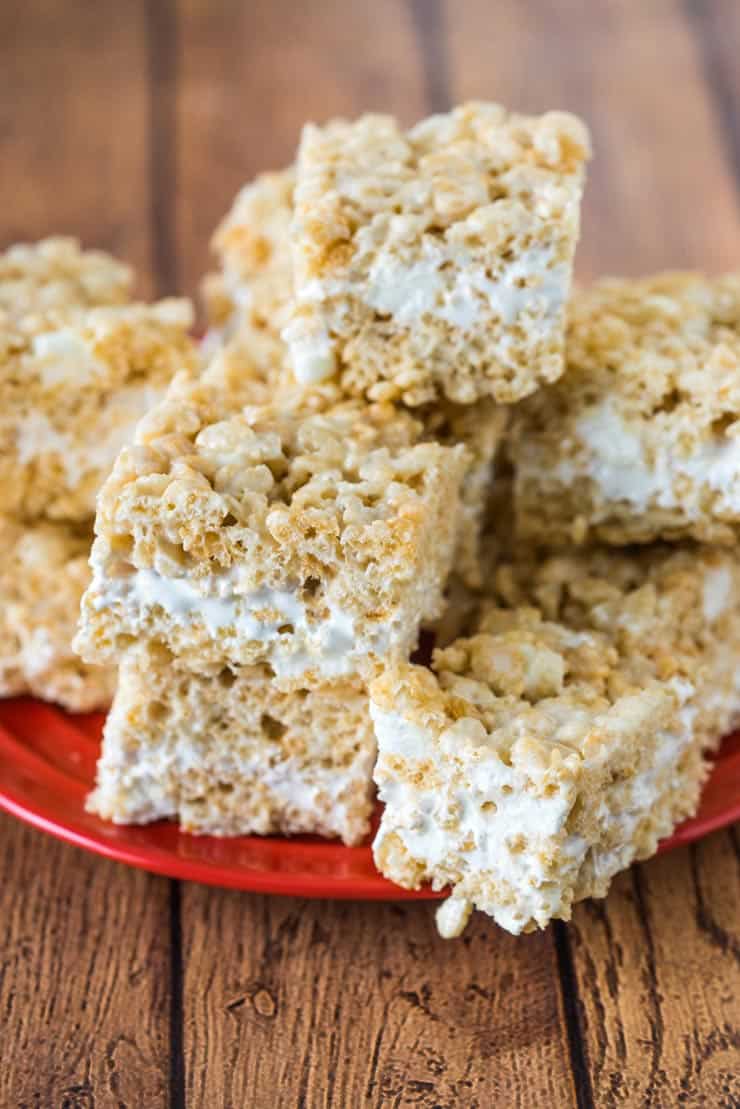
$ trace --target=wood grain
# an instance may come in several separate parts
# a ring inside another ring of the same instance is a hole
[[[0,1106],[34,1109],[153,1108],[170,1105],[170,931],[169,884],[86,855],[3,817],[0,823],[0,1005],[2,1032],[0,1051]],[[57,233],[76,234],[87,244],[109,249],[138,267],[143,292],[157,287],[150,184],[151,113],[148,6],[139,0],[122,5],[44,0],[0,4],[0,145],[3,243]]]
[[[740,40],[740,8],[734,0],[714,0],[709,5],[700,0],[685,0],[684,9],[686,19],[693,33],[708,93],[713,105],[717,126],[724,151],[727,168],[734,181],[736,197],[740,198],[740,75],[737,64],[737,53]]]
[[[0,1011],[2,1015],[0,1105],[9,1109],[109,1109],[157,1109],[169,1105],[169,1013],[168,882],[91,857],[0,815]]]
[[[262,899],[182,887],[184,1045],[187,1104],[272,1106],[277,1089],[284,1105],[490,1105],[494,1098],[505,1104],[574,1104],[553,937],[516,941],[479,921],[461,945],[446,945],[435,935],[429,907],[315,904]],[[447,94],[438,69],[445,62],[439,4],[295,5],[283,2],[229,7],[230,35],[225,38],[219,14],[199,3],[181,5],[178,181],[181,185],[178,232],[186,283],[191,287],[204,267],[204,242],[237,188],[257,171],[290,161],[303,120],[375,109],[395,112],[409,122],[431,109],[444,108]],[[196,207],[186,199],[195,195],[204,201]]]
[[[692,849],[652,861],[619,878],[608,901],[578,908],[573,925],[517,940],[478,919],[460,942],[445,944],[434,933],[430,907],[315,903],[265,898],[166,883],[81,854],[0,819],[0,1013],[0,1106],[149,1107],[398,1106],[734,1106],[740,1103],[740,900],[736,833],[723,833]],[[6,0],[0,7],[0,127],[2,242],[65,230],[122,255],[142,270],[144,290],[194,289],[206,266],[209,234],[242,183],[255,173],[290,161],[303,120],[372,109],[394,111],[408,122],[465,97],[495,97],[527,111],[557,105],[583,112],[594,130],[595,143],[579,262],[581,276],[689,264],[717,270],[738,265],[740,161],[740,7],[732,0],[561,0],[385,0],[296,4],[288,0],[131,0],[127,4]]]
[[[622,1105],[731,1107],[740,1104],[740,866],[736,831],[719,833],[690,848],[648,862],[618,877],[607,900],[579,906],[571,930],[573,957],[581,1004],[582,1029],[594,1103],[605,1109]]]
[[[409,5],[392,0],[377,0],[372,4],[327,0],[319,4],[297,4],[290,0],[256,0],[248,5],[236,0],[211,5],[200,0],[181,0],[179,5],[178,62],[179,85],[177,111],[178,154],[176,178],[177,234],[181,277],[190,294],[210,264],[207,246],[213,229],[227,209],[238,189],[258,172],[287,165],[292,162],[303,122],[344,114],[355,115],[367,110],[394,111],[410,122],[424,113],[424,65],[415,45],[414,25]]]
[[[740,905],[736,833],[730,832],[638,867],[618,879],[606,901],[579,907],[568,940],[574,968],[589,1095],[597,1106],[648,1105],[734,1106],[740,1103]],[[653,228],[657,219],[670,260],[714,270],[736,266],[740,248],[738,131],[739,85],[735,60],[740,28],[737,5],[654,4],[637,15],[628,4],[619,10],[619,33],[633,57],[618,88],[619,101],[609,109],[604,137],[614,165],[614,152],[651,135],[649,164],[641,162],[649,187],[645,190],[620,182],[617,190],[633,207],[638,228]],[[642,238],[630,248],[646,270],[651,264],[655,246]],[[608,218],[604,207],[602,225],[609,233],[602,249],[611,255],[611,238],[627,232]],[[634,131],[614,113],[621,104],[636,117]],[[587,216],[583,242],[591,269],[590,236]],[[594,208],[609,197],[592,189]],[[624,95],[628,77],[636,97]],[[673,97],[673,114],[664,100]],[[615,55],[621,68],[625,55]]]
[[[560,1003],[556,958],[551,935],[538,935],[515,940],[484,919],[476,919],[460,942],[448,943],[436,936],[431,906],[322,903],[252,896],[188,886],[183,888],[183,924],[186,1085],[187,1105],[272,1107],[278,1089],[281,1105],[315,1107],[415,1105],[427,1109],[488,1109],[492,1106],[575,1105]]]
[[[577,271],[584,280],[608,272],[633,274],[692,265],[715,271],[734,268],[740,255],[740,230],[737,201],[702,59],[680,0],[625,0],[620,4],[607,0],[564,0],[556,5],[547,0],[503,0],[494,6],[484,0],[448,1],[446,8],[451,60],[451,84],[455,99],[473,97],[498,98],[521,109],[537,111],[556,106],[581,113],[592,128],[595,156],[591,164],[584,205],[583,232],[577,258]],[[736,58],[739,38],[727,35],[726,50]]]
[[[1,245],[54,233],[76,234],[87,245],[105,248],[137,266],[143,292],[151,292],[152,246],[149,181],[150,113],[147,42],[147,6],[144,0],[130,0],[121,5],[69,0],[62,5],[54,0],[4,0],[0,7],[0,153],[3,167],[0,175]]]

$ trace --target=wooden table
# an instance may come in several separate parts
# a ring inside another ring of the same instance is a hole
[[[740,1105],[740,893],[737,832],[730,830],[621,875],[607,901],[578,907],[573,923],[516,940],[479,917],[459,943],[438,940],[429,906],[320,903],[242,895],[153,878],[89,856],[3,818],[0,822],[0,1107],[84,1109],[116,1107],[387,1107],[736,1106]],[[578,266],[582,276],[691,264],[717,270],[740,264],[740,5],[734,0],[498,0],[251,1],[161,0],[4,0],[0,7],[0,237],[7,242],[65,230],[136,263],[146,293],[193,292],[206,265],[208,236],[238,187],[256,171],[289,161],[303,120],[378,108],[411,120],[470,96],[497,98],[523,109],[571,108],[586,114],[596,138]]]

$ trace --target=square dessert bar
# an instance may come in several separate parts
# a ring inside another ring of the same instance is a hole
[[[515,416],[511,450],[516,472],[515,495],[519,534],[552,544],[595,539],[615,545],[687,537],[713,543],[735,544],[740,536],[740,275],[706,278],[690,273],[666,273],[636,281],[605,280],[575,295],[571,303],[566,349],[567,371],[561,381],[525,401]]]
[[[204,676],[175,670],[167,650],[151,647],[129,651],[122,662],[117,695],[105,726],[102,753],[97,772],[97,786],[87,805],[93,812],[118,823],[143,823],[163,818],[177,818],[185,831],[218,835],[310,833],[341,838],[347,844],[359,843],[368,833],[374,793],[372,778],[375,743],[366,694],[360,685],[345,681],[312,691],[279,692],[267,667],[247,667]]]
[[[294,315],[285,331],[297,379],[305,383],[338,376],[347,392],[417,405],[442,396],[465,404],[486,396],[505,403],[514,402],[561,375],[563,368],[564,307],[569,292],[589,141],[585,125],[575,117],[554,111],[539,117],[515,116],[496,104],[468,103],[445,115],[432,116],[405,133],[391,116],[367,115],[354,122],[341,120],[305,127],[298,157],[291,238],[296,302]]]
[[[614,873],[655,852],[659,840],[695,809],[705,773],[704,751],[731,728],[740,706],[737,672],[740,649],[740,565],[732,554],[718,549],[647,548],[639,554],[600,551],[499,566],[489,601],[481,607],[476,633],[434,653],[433,670],[407,665],[387,671],[372,684],[370,694],[379,752],[375,776],[385,808],[373,849],[378,867],[388,878],[410,889],[430,880],[436,888],[451,886],[451,896],[439,909],[438,922],[442,935],[458,935],[474,906],[514,933],[545,926],[551,918],[568,919],[575,899],[605,895]]]
[[[0,314],[0,486],[3,490],[1,511],[31,519],[45,517],[81,521],[94,516],[96,493],[139,418],[161,397],[175,371],[195,366],[196,350],[187,333],[192,321],[191,304],[181,300],[165,300],[155,304],[38,311],[4,321]]]
[[[221,262],[221,273],[208,275],[202,286],[210,327],[206,342],[208,350],[215,351],[224,344],[242,348],[246,355],[267,373],[286,382],[286,352],[280,337],[293,296],[292,264],[289,245],[289,229],[293,214],[294,168],[261,175],[243,188],[213,237],[213,247]],[[455,570],[468,587],[480,585],[481,575],[478,554],[479,532],[495,456],[502,436],[506,420],[505,411],[486,398],[476,405],[460,406],[444,400],[424,406],[415,412],[422,425],[424,438],[437,440],[447,447],[460,441],[470,449],[471,463],[462,488],[462,519]]]
[[[283,382],[290,373],[280,333],[292,301],[293,281],[288,235],[293,209],[294,169],[261,175],[242,190],[213,237],[213,246],[221,261],[221,272],[206,277],[203,290],[210,325],[205,348],[213,353],[225,344],[239,349],[264,372]],[[462,406],[443,400],[417,408],[413,414],[421,421],[423,438],[436,440],[447,446],[462,442],[470,451],[470,465],[462,489],[462,519],[455,569],[467,586],[478,587],[481,577],[478,555],[479,532],[495,456],[506,423],[505,411],[487,398],[474,405]]]
[[[0,254],[0,322],[33,312],[60,311],[69,309],[122,304],[129,300],[133,277],[131,268],[101,251],[83,251],[75,238],[53,237],[29,244],[15,244]]]
[[[214,234],[211,245],[220,262],[220,271],[206,276],[202,289],[210,329],[208,337],[212,343],[237,338],[243,333],[261,335],[264,342],[271,338],[279,343],[280,332],[287,322],[293,287],[289,232],[293,211],[294,169],[262,174],[243,188]]]
[[[92,537],[91,530],[52,522],[24,525],[0,516],[0,698],[28,694],[61,704],[70,711],[87,711],[109,705],[113,695],[114,675],[112,670],[83,664],[72,650],[81,597],[90,577],[88,558]]]
[[[84,600],[78,647],[92,661],[114,661],[135,637],[162,642],[185,667],[200,672],[229,665],[270,664],[283,685],[302,685],[373,670],[382,661],[407,656],[414,646],[421,623],[437,618],[458,535],[461,487],[471,456],[466,448],[419,441],[419,422],[390,405],[343,399],[333,388],[281,391],[272,381],[253,373],[227,349],[196,382],[185,376],[175,380],[165,401],[139,425],[134,446],[123,451],[99,498],[92,562],[95,576]]]

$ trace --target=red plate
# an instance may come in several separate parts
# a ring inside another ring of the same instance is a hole
[[[375,869],[369,845],[352,848],[313,837],[280,838],[260,837],[219,838],[181,833],[173,822],[162,822],[146,826],[113,826],[84,811],[84,799],[92,784],[103,719],[103,715],[70,716],[53,707],[26,698],[0,702],[0,808],[56,837],[102,855],[161,875],[251,891],[315,897],[388,900],[441,897],[428,889],[415,892],[403,890],[383,878]],[[691,842],[740,818],[740,732],[725,740],[703,794],[699,813],[661,844],[661,851]]]

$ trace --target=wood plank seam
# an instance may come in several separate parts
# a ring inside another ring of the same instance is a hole
[[[441,0],[410,0],[411,18],[421,57],[424,82],[425,98],[429,112],[436,113],[448,111],[452,104],[451,81],[446,46],[446,38]]]
[[[171,0],[149,0],[147,7],[147,29],[149,101],[150,118],[149,139],[150,209],[153,281],[157,295],[166,296],[178,292],[178,254],[176,244],[173,198],[176,186],[177,100],[178,78],[177,57],[178,45],[176,4]],[[170,1051],[169,1060],[169,1100],[171,1109],[185,1109],[184,1008],[184,973],[182,943],[182,914],[180,881],[169,882],[170,1001],[169,1012]]]
[[[183,964],[181,890],[179,881],[171,881],[170,885],[169,920],[170,958],[170,1054],[169,1085],[170,1105],[171,1109],[185,1109],[184,1010],[184,969]]]
[[[724,955],[730,955],[740,966],[740,939],[727,931],[714,917],[707,903],[701,883],[699,861],[699,847],[693,844],[688,848],[692,883],[696,899],[696,920],[697,926],[707,937],[708,941]],[[730,828],[729,833],[731,841],[736,848],[734,828]]]
[[[579,1002],[579,992],[570,944],[570,939],[567,925],[561,921],[554,921],[551,926],[553,930],[560,986],[570,1057],[570,1062],[578,1109],[593,1109],[595,1104],[594,1100],[589,1066],[581,1033],[581,1023],[578,1010]]]
[[[642,878],[642,867],[634,864],[631,869],[632,886],[638,917],[645,941],[645,967],[643,983],[649,998],[651,1012],[649,1018],[651,1033],[651,1041],[649,1045],[651,1057],[647,1086],[645,1092],[645,1105],[655,1105],[664,1076],[662,1065],[665,1029],[662,1007],[663,1000],[658,985],[658,978],[656,952]]]
[[[700,59],[703,74],[717,121],[721,143],[735,187],[736,193],[740,202],[740,129],[731,85],[724,66],[718,36],[721,29],[708,13],[704,0],[684,0],[684,7]]]
[[[178,33],[177,8],[173,0],[149,0],[147,7],[147,29],[150,106],[150,155],[149,159],[151,236],[153,257],[153,277],[157,294],[161,296],[172,295],[177,291],[178,255],[175,232],[176,149],[177,137]]]

